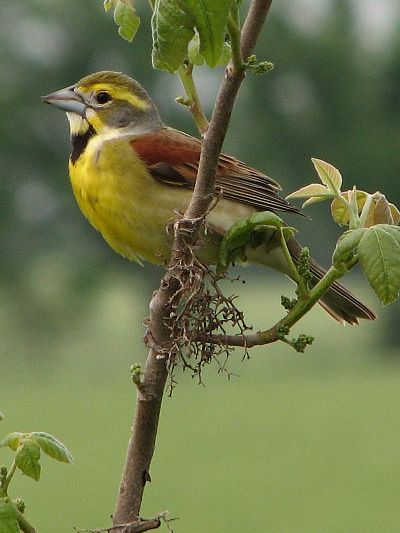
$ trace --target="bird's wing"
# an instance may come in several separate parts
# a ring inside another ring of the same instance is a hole
[[[139,157],[148,165],[149,171],[154,178],[165,184],[193,189],[195,184],[199,162],[201,147],[201,141],[180,131],[169,128],[164,128],[160,130],[131,140],[131,145]],[[219,160],[215,182],[217,194],[228,199],[251,205],[261,210],[275,210],[302,214],[300,210],[278,195],[281,188],[278,183],[261,172],[232,157],[221,153]]]

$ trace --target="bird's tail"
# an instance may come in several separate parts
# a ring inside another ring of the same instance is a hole
[[[351,292],[338,282],[335,282],[322,298],[319,301],[320,305],[335,319],[342,324],[348,323],[353,325],[358,323],[358,319],[374,320],[376,316],[372,311],[355,297]],[[322,278],[326,271],[317,263],[313,260],[310,261],[310,269],[314,277],[315,284]],[[287,243],[290,253],[295,263],[298,261],[301,247],[294,239],[290,239]]]

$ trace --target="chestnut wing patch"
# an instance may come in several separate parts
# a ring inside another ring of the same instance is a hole
[[[181,186],[192,189],[194,188],[199,162],[201,147],[201,141],[182,132],[169,128],[158,131],[131,141],[132,146],[139,157],[147,163],[150,174],[159,181],[168,185]],[[278,183],[261,172],[225,154],[221,154],[217,170],[216,183],[217,194],[228,199],[251,205],[260,210],[277,210],[302,214],[298,208],[290,204],[278,194],[281,188]]]

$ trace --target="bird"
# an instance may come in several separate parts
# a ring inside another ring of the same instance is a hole
[[[161,265],[167,265],[171,253],[172,237],[166,229],[188,205],[195,184],[202,144],[201,140],[164,124],[153,101],[139,82],[120,72],[102,71],[85,76],[75,84],[42,97],[43,101],[65,111],[69,122],[72,149],[69,160],[69,174],[73,192],[79,207],[86,218],[102,235],[111,248],[126,258],[141,263],[145,261]],[[266,211],[301,214],[301,210],[280,196],[281,187],[274,179],[229,155],[220,153],[215,179],[217,201],[206,217],[206,231],[196,252],[199,260],[206,264],[216,264],[218,257],[218,250],[224,235],[235,222],[259,211]],[[375,320],[375,314],[340,283],[335,282],[319,301],[325,310],[340,323],[357,324],[360,319]],[[270,267],[288,276],[293,277],[286,258],[276,239],[266,239],[246,247],[246,261]],[[293,237],[286,243],[295,264],[302,248]],[[312,259],[310,267],[314,285],[326,271]]]

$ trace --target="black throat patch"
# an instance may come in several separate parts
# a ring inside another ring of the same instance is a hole
[[[85,133],[81,134],[74,135],[71,137],[72,147],[72,151],[70,157],[71,162],[73,165],[77,161],[80,156],[84,151],[89,141],[96,133],[91,124],[88,129]]]

